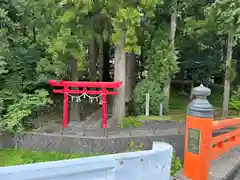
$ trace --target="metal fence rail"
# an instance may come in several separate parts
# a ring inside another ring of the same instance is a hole
[[[0,179],[3,180],[159,180],[157,179],[166,180],[170,180],[170,172],[173,147],[167,143],[161,142],[154,142],[153,145],[152,150],[146,151],[133,152],[108,155],[93,157],[59,161],[42,163],[37,163],[33,164],[4,167],[0,168]]]

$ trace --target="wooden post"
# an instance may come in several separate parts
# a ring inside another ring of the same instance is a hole
[[[164,119],[163,118],[163,105],[164,104],[160,103],[160,112],[159,110],[160,120]]]
[[[186,125],[185,147],[184,150],[184,176],[192,180],[208,180],[210,161],[211,144],[212,134],[213,110],[212,106],[205,97],[211,94],[211,90],[201,85],[193,89],[192,94],[197,97],[189,104],[187,112]]]
[[[67,91],[68,93],[68,88],[66,85],[64,88],[64,102],[63,117],[63,128],[67,128],[68,126],[68,96]]]
[[[102,128],[105,128],[103,129],[107,128],[108,124],[107,126],[107,117],[108,119],[107,115],[108,117],[107,108],[107,99],[106,90],[104,87],[102,97]]]
[[[148,116],[149,116],[149,109],[150,97],[150,93],[147,93],[146,96],[145,109],[145,115]]]

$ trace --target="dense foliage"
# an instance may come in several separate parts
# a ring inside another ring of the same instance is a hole
[[[236,110],[236,111],[240,112],[240,89],[236,90],[238,91],[233,91],[232,95],[230,99],[230,107],[232,110]]]
[[[132,72],[131,78],[126,78],[128,82],[123,84],[131,84],[128,96],[135,102],[138,113],[144,113],[145,93],[150,92],[150,114],[159,114],[159,106],[163,98],[163,89],[165,94],[169,94],[170,89],[166,84],[166,79],[170,87],[171,80],[189,81],[192,86],[202,82],[206,85],[217,83],[224,84],[223,108],[225,117],[228,109],[229,95],[232,90],[238,86],[236,68],[240,61],[240,48],[239,44],[240,30],[240,22],[239,18],[240,0],[192,1],[182,0],[178,1],[174,0],[142,0],[138,1],[132,0],[94,0],[90,1],[58,0],[1,0],[0,5],[0,117],[1,130],[14,132],[22,130],[25,124],[30,124],[32,116],[50,103],[49,88],[47,84],[48,79],[54,79],[104,81],[112,81],[114,72],[114,80],[124,81],[125,77],[131,76],[127,72]],[[233,93],[230,103],[230,107],[238,111],[239,93]],[[126,94],[121,91],[118,95],[124,104]],[[126,58],[125,53],[133,54],[132,60]],[[114,104],[116,110],[120,108],[118,102]],[[134,70],[131,62],[137,66]],[[121,66],[118,62],[124,62]],[[136,88],[134,82],[138,82]]]
[[[155,81],[152,81],[148,79],[145,79],[140,82],[137,85],[134,92],[134,97],[135,107],[137,107],[138,108],[136,110],[138,114],[145,114],[146,95],[148,92],[150,97],[149,102],[149,113],[152,115],[159,115],[159,111],[160,103],[162,103],[163,99],[163,95],[161,86],[160,85],[160,84]]]
[[[11,4],[7,1],[1,1],[0,6],[0,20],[1,24],[0,35],[1,42],[0,51],[0,78],[1,76],[0,95],[1,99],[0,106],[0,117],[1,119],[0,124],[1,130],[18,131],[22,128],[24,119],[31,115],[36,108],[48,104],[50,101],[48,92],[41,88],[45,87],[41,83],[36,71],[37,63],[41,58],[43,51],[40,44],[35,41],[32,36],[32,33],[26,23],[25,14],[21,11],[25,10],[19,8],[17,1],[16,4]]]

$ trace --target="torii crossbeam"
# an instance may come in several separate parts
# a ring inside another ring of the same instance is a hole
[[[63,89],[56,89],[52,91],[55,93],[59,93],[64,94],[64,98],[63,103],[64,107],[63,112],[63,128],[67,128],[68,126],[68,118],[69,112],[68,108],[69,94],[74,94],[74,95],[78,94],[82,94],[97,95],[101,95],[102,97],[102,128],[104,128],[104,129],[108,127],[107,120],[107,95],[113,95],[113,96],[117,95],[117,93],[116,89],[122,86],[122,82],[96,82],[76,81],[69,81],[59,80],[61,81],[53,80],[49,80],[48,82],[51,86],[58,87],[63,87]],[[69,89],[72,87],[83,88],[82,90],[75,90]],[[86,88],[101,88],[101,90],[89,90]],[[111,91],[107,89],[113,89],[115,90]]]

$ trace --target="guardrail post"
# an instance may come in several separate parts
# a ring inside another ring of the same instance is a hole
[[[186,126],[185,146],[184,153],[184,176],[192,180],[208,180],[208,174],[210,162],[210,154],[211,144],[212,130],[213,114],[213,110],[212,106],[206,98],[208,96],[211,94],[211,90],[205,87],[201,84],[200,86],[193,89],[192,93],[196,98],[189,104],[187,109]]]

